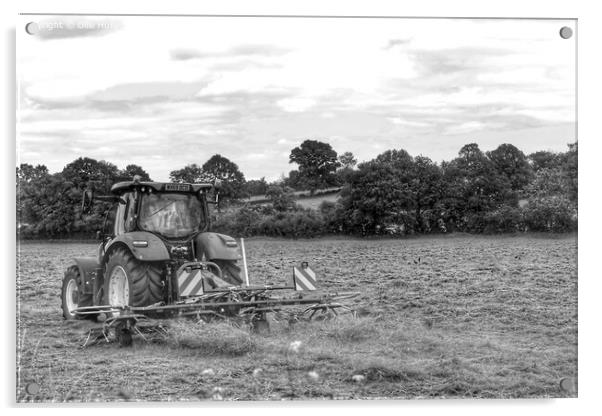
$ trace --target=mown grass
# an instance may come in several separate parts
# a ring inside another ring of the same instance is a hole
[[[238,356],[252,352],[256,347],[256,342],[248,331],[237,327],[228,322],[206,323],[202,321],[198,322],[188,321],[183,320],[172,323],[169,327],[169,333],[168,344],[175,348],[183,348],[199,350],[202,354],[213,355]]]
[[[169,397],[180,400],[195,400],[219,397],[234,400],[266,400],[284,398],[348,398],[479,397],[545,397],[566,395],[556,385],[561,377],[574,371],[569,350],[539,350],[519,339],[483,338],[480,333],[451,335],[442,330],[426,329],[420,321],[396,326],[369,318],[344,317],[331,321],[298,324],[291,328],[274,323],[269,334],[257,335],[227,323],[200,324],[195,322],[174,322],[168,330],[169,338],[150,344],[137,337],[132,348],[120,348],[115,344],[102,344],[82,349],[73,348],[81,338],[83,323],[68,328],[50,345],[25,341],[22,378],[36,380],[43,389],[38,399],[54,401],[87,400],[160,400]],[[301,342],[297,351],[290,349],[293,342]],[[111,386],[102,386],[106,380],[111,380]],[[318,378],[309,377],[314,372]]]
[[[271,322],[271,332],[256,335],[244,324],[221,323],[201,324],[191,321],[169,321],[168,336],[148,343],[137,337],[132,348],[103,343],[83,349],[79,347],[92,323],[62,321],[58,301],[59,279],[46,274],[45,269],[58,274],[64,265],[47,259],[62,258],[56,250],[68,248],[72,254],[87,254],[80,246],[34,245],[24,248],[23,278],[19,288],[19,381],[17,395],[19,401],[195,400],[241,400],[393,398],[494,398],[571,397],[577,394],[559,389],[560,378],[577,376],[576,266],[573,262],[574,242],[570,240],[468,238],[379,242],[339,241],[286,242],[297,258],[317,257],[323,285],[329,290],[362,290],[358,300],[362,316],[308,323]],[[278,259],[283,242],[255,240],[249,243],[249,259],[266,259],[252,268],[253,275],[290,262],[291,258]],[[26,394],[25,386],[33,381],[41,387],[37,395]]]

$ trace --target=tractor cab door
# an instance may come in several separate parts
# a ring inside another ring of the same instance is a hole
[[[135,198],[133,193],[129,192],[122,195],[121,198],[122,202],[117,203],[112,237],[118,236],[128,232],[134,231],[135,227],[136,203]]]

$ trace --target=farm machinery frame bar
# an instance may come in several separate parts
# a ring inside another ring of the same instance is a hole
[[[260,332],[268,329],[267,314],[282,312],[284,308],[298,306],[303,308],[299,311],[288,311],[289,321],[311,320],[319,316],[327,318],[338,316],[340,311],[354,313],[353,309],[341,302],[357,296],[359,292],[352,292],[328,294],[315,294],[315,275],[305,262],[298,268],[293,268],[292,285],[279,286],[271,285],[266,286],[256,285],[220,287],[207,287],[212,279],[208,276],[201,276],[201,290],[198,295],[182,298],[170,304],[162,302],[153,305],[140,307],[130,306],[117,306],[105,305],[81,307],[74,310],[75,314],[82,317],[103,314],[107,317],[100,329],[101,336],[108,340],[108,334],[111,329],[115,330],[116,337],[120,345],[127,346],[132,344],[132,333],[143,334],[136,328],[140,320],[162,320],[180,317],[189,317],[201,320],[244,318],[249,322],[253,330]],[[205,270],[207,265],[202,262],[195,262],[184,265],[190,269]],[[296,295],[285,297],[276,297],[272,295],[279,291],[295,291]]]

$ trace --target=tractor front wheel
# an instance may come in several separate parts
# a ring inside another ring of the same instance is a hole
[[[61,301],[63,316],[66,320],[82,319],[91,315],[78,315],[73,312],[77,307],[92,306],[92,294],[85,295],[80,293],[79,288],[80,273],[77,266],[73,265],[65,272],[62,284],[61,297]]]
[[[163,268],[161,264],[156,262],[144,262],[137,260],[129,251],[119,248],[110,253],[105,272],[103,294],[104,304],[114,306],[134,306],[138,307],[151,305],[163,300]]]

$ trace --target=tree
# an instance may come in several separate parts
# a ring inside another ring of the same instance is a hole
[[[346,152],[341,155],[339,155],[338,159],[340,167],[336,172],[336,181],[338,185],[342,185],[348,182],[350,174],[352,173],[357,161],[354,156],[351,152]]]
[[[532,169],[536,172],[542,169],[551,168],[557,167],[559,163],[559,154],[548,151],[536,151],[538,152],[531,153],[528,157],[528,159],[531,163]]]
[[[105,161],[98,161],[94,159],[86,157],[81,157],[65,166],[62,172],[62,176],[65,181],[71,183],[77,188],[82,189],[92,183],[97,192],[103,194],[109,193],[111,187],[120,177],[120,172],[116,165]]]
[[[344,226],[350,229],[363,234],[372,234],[390,222],[399,222],[403,210],[410,202],[410,196],[406,184],[399,180],[392,164],[384,164],[373,160],[359,165],[357,170],[350,175],[348,183],[343,189],[341,196],[341,202],[344,214]]]
[[[126,166],[126,167],[121,173],[122,177],[130,178],[127,180],[132,180],[136,174],[137,175],[140,176],[141,180],[144,181],[152,181],[152,180],[147,172],[140,166],[134,164],[130,164]]]
[[[306,179],[312,191],[335,183],[333,174],[340,165],[337,159],[337,154],[329,144],[315,140],[305,140],[300,146],[293,149],[290,154],[289,163],[296,163],[299,167],[299,174]]]
[[[92,187],[97,195],[108,195],[113,184],[123,179],[117,166],[107,161],[99,161],[86,157],[81,157],[66,165],[60,175],[52,175],[51,182],[44,186],[41,197],[43,206],[51,211],[43,213],[46,217],[42,222],[45,226],[45,233],[51,235],[67,235],[75,232],[84,231],[89,232],[99,228],[102,223],[105,212],[111,207],[112,203],[100,201],[95,202],[93,212],[87,216],[85,223],[79,220],[80,215],[82,192],[85,187]]]
[[[570,200],[576,204],[578,200],[578,145],[577,142],[568,144],[569,150],[560,156],[561,169],[567,184],[567,195]]]
[[[40,178],[29,188],[22,215],[23,221],[30,224],[29,232],[35,235],[56,236],[68,234],[86,228],[84,224],[77,222],[78,207],[81,200],[81,191],[65,180],[61,172],[51,175],[46,175]]]
[[[564,232],[577,229],[577,198],[578,194],[577,183],[577,143],[569,144],[569,149],[566,153],[556,154],[554,162],[550,167],[540,167],[537,171],[534,179],[527,187],[528,203],[524,208],[525,223],[531,230],[538,231]]]
[[[487,153],[487,156],[493,163],[498,172],[503,175],[509,180],[512,191],[520,191],[529,183],[533,175],[532,169],[524,153],[514,146],[510,144],[502,144],[496,149]]]
[[[293,189],[289,187],[276,185],[270,185],[265,195],[272,201],[272,205],[275,210],[281,212],[289,210],[295,206]]]
[[[421,156],[412,158],[404,149],[386,151],[371,161],[360,164],[349,176],[348,184],[342,190],[341,203],[348,227],[366,233],[374,233],[388,225],[403,225],[407,232],[430,230],[432,225],[431,217],[434,206],[439,201],[442,191],[442,174],[440,168],[428,158]]]
[[[428,157],[420,156],[414,158],[413,168],[411,172],[411,179],[409,183],[414,201],[414,206],[416,222],[416,226],[419,231],[427,232],[434,226],[434,222],[440,217],[440,213],[433,212],[437,206],[437,203],[441,200],[444,190],[443,174],[441,168]]]
[[[28,164],[20,164],[20,166],[16,168],[16,212],[17,220],[22,223],[26,223],[32,220],[30,217],[31,195],[42,180],[49,175],[48,168],[44,165],[39,165],[35,166]]]
[[[172,182],[181,183],[194,183],[203,182],[205,178],[202,168],[195,164],[190,164],[179,170],[174,170],[170,172],[169,177]]]
[[[578,152],[577,143],[568,144],[569,148],[567,152],[555,154],[554,164],[547,165],[550,167],[540,167],[536,172],[532,181],[526,188],[529,197],[538,196],[538,197],[555,195],[557,196],[562,195],[569,199],[572,203],[577,204],[578,190]]]
[[[527,186],[526,191],[529,198],[536,197],[542,197],[556,195],[568,195],[568,185],[561,169],[557,168],[551,169],[547,168],[545,169],[541,169],[536,173],[532,182]]]
[[[239,169],[238,165],[226,158],[218,154],[214,154],[202,167],[203,175],[207,180],[212,181],[218,179],[222,181],[222,188],[220,191],[220,195],[225,198],[232,199],[236,199],[244,196],[244,190],[245,178],[243,174]]]
[[[340,155],[339,155],[338,159],[340,166],[344,169],[352,169],[357,163],[357,161],[354,156],[351,152],[346,152]]]
[[[296,190],[306,190],[311,188],[310,181],[303,175],[297,170],[293,170],[289,172],[288,176],[282,181],[282,185],[290,187]]]
[[[44,165],[39,164],[35,166],[25,163],[16,168],[16,178],[18,184],[29,183],[38,180],[43,177],[49,175],[48,168]]]
[[[406,150],[402,149],[395,149],[391,150],[388,150],[379,155],[374,160],[379,163],[392,163],[400,168],[409,167],[413,161],[412,157]]]
[[[512,193],[509,180],[497,171],[493,163],[479,148],[477,144],[471,143],[462,147],[459,152],[458,157],[451,161],[442,164],[444,182],[445,186],[444,195],[441,202],[445,213],[445,221],[450,223],[452,229],[457,227],[471,231],[481,231],[483,226],[484,213],[498,207],[505,202],[516,204],[516,195]]]
[[[575,204],[572,203],[566,195],[553,195],[547,196],[530,198],[528,203],[524,208],[524,217],[525,223],[531,231],[564,232],[577,229],[577,210]]]
[[[463,146],[459,152],[459,157],[452,161],[458,169],[464,183],[463,195],[468,202],[468,208],[473,211],[484,211],[495,207],[507,197],[510,186],[509,180],[497,172],[493,163],[479,148],[477,144],[474,143]]]
[[[244,192],[245,194],[250,196],[257,195],[265,195],[268,188],[268,185],[264,177],[260,178],[262,179],[256,180],[255,179],[246,181]]]

